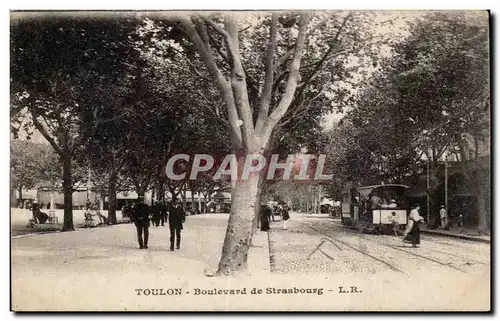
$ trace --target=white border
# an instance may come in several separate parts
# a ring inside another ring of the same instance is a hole
[[[301,1],[293,0],[279,2],[273,2],[268,0],[236,1],[199,1],[188,0],[173,2],[167,0],[157,1],[144,0],[138,1],[125,0],[113,3],[100,0],[88,0],[81,2],[58,1],[50,0],[41,2],[33,1],[8,1],[2,2],[1,6],[6,8],[2,11],[0,52],[4,58],[1,68],[2,101],[6,104],[1,110],[3,114],[0,119],[4,122],[0,143],[0,169],[5,180],[0,186],[0,194],[3,198],[3,215],[8,216],[9,192],[8,172],[9,158],[9,80],[8,76],[9,72],[8,58],[9,52],[9,10],[16,9],[28,10],[33,9],[44,10],[55,9],[60,10],[79,9],[83,10],[100,9],[116,10],[139,9],[151,10],[158,9],[168,10],[183,9],[189,10],[200,9],[208,10],[219,9],[251,10],[266,9],[381,9],[387,10],[402,9],[492,9],[493,14],[498,15],[498,1],[462,0],[447,1],[425,0],[404,2],[400,1],[366,1],[352,0],[341,2],[314,0]],[[4,287],[1,291],[1,303],[2,319],[10,319],[15,317],[10,311],[9,262],[9,246],[8,237],[9,229],[8,218],[4,217],[3,231],[1,247],[1,268]],[[494,74],[498,75],[498,49],[494,53],[496,64]],[[494,126],[499,123],[499,112],[495,112]],[[90,315],[94,319],[106,319],[111,316],[102,316]],[[352,315],[335,315],[334,318],[352,318]],[[499,218],[495,218],[494,231],[498,231]],[[497,79],[494,90],[497,104],[498,103]],[[269,316],[256,315],[252,317],[260,320]],[[496,190],[494,199],[499,200],[500,191]],[[438,316],[420,315],[427,320]],[[42,316],[36,318],[52,318],[52,315]],[[497,42],[498,32],[491,41]],[[498,129],[495,133],[495,139],[498,139]],[[497,161],[494,168],[498,171]],[[485,316],[479,315],[474,317],[481,318]],[[170,314],[168,318],[177,317]],[[71,316],[64,316],[64,318],[74,318]],[[398,316],[397,318],[403,318],[406,316]],[[496,211],[492,210],[495,217]],[[449,318],[455,318],[451,314]]]

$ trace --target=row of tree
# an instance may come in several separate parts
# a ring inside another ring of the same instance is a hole
[[[349,175],[366,175],[374,156],[400,159],[407,156],[405,139],[440,122],[434,107],[447,103],[446,115],[456,115],[455,103],[448,102],[451,92],[434,92],[440,101],[425,109],[419,100],[440,74],[435,68],[445,69],[448,63],[446,53],[461,48],[457,41],[474,42],[453,31],[450,39],[441,39],[440,29],[434,30],[432,16],[414,24],[411,35],[402,42],[395,43],[392,35],[376,32],[381,23],[386,28],[392,24],[393,17],[380,23],[373,12],[333,12],[213,13],[142,12],[138,13],[13,13],[11,27],[11,120],[13,132],[38,130],[55,151],[61,165],[65,207],[63,230],[73,230],[72,212],[73,172],[76,167],[90,167],[104,180],[110,205],[109,215],[112,222],[116,222],[115,199],[119,179],[128,181],[141,196],[152,187],[162,196],[167,188],[175,197],[187,183],[192,190],[210,190],[222,182],[214,182],[211,172],[198,181],[169,181],[165,174],[165,165],[171,155],[203,153],[216,155],[237,154],[240,169],[247,155],[257,153],[286,155],[306,150],[311,153],[329,150],[338,184]],[[229,274],[246,268],[247,257],[265,180],[258,173],[249,179],[232,181],[232,207],[218,273]],[[324,114],[356,106],[330,136],[323,136],[322,121]],[[384,121],[394,135],[385,136],[381,127],[372,135],[365,130],[367,121]],[[437,19],[434,24],[442,29],[444,22],[461,24],[452,13]],[[380,54],[379,48],[393,45],[394,51],[389,57]],[[422,38],[428,30],[436,37],[428,46]],[[367,84],[369,71],[380,65],[371,83]],[[412,120],[419,122],[418,126],[400,127]],[[190,163],[178,163],[178,170],[189,168]],[[407,110],[411,113],[399,119],[400,110]],[[429,111],[433,114],[422,121],[421,116]],[[405,81],[392,81],[394,77],[403,77]],[[384,141],[388,145],[376,145],[374,141]],[[390,96],[390,89],[401,94]],[[406,84],[407,91],[397,87]]]
[[[340,122],[328,133],[330,138],[327,148],[330,158],[330,169],[334,171],[337,191],[348,178],[361,183],[370,177],[375,184],[381,181],[403,183],[406,178],[420,175],[423,166],[428,162],[430,167],[430,184],[426,192],[431,198],[431,208],[436,214],[444,200],[436,191],[442,182],[438,178],[438,165],[447,157],[451,160],[459,160],[463,177],[468,188],[477,199],[479,228],[483,233],[488,231],[489,169],[478,170],[476,160],[482,157],[489,157],[489,152],[479,152],[480,142],[489,142],[490,97],[489,86],[489,34],[486,13],[456,13],[429,13],[409,24],[409,35],[401,41],[393,44],[391,54],[381,61],[377,69],[360,90],[354,106]],[[475,152],[468,153],[469,148]]]

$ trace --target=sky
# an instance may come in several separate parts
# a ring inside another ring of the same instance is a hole
[[[375,14],[374,21],[375,26],[373,31],[376,36],[384,36],[397,39],[401,39],[408,35],[407,27],[407,23],[413,21],[427,12],[428,11],[380,11]],[[325,131],[333,128],[334,124],[340,120],[350,108],[346,108],[342,113],[335,112],[325,115],[323,121],[323,127]],[[379,53],[386,57],[389,53],[388,47],[380,48]],[[364,78],[368,77],[375,69],[372,68],[364,69],[369,74],[363,77]],[[386,22],[392,20],[392,24]],[[359,88],[354,89],[355,93]]]
[[[407,28],[409,22],[413,22],[430,11],[421,11],[407,10],[405,11],[380,11],[375,18],[375,24],[381,24],[374,29],[375,34],[388,36],[397,39],[402,39],[409,35]],[[331,129],[337,121],[341,119],[350,108],[346,108],[343,113],[336,113],[336,112],[326,115],[323,120],[323,126],[325,130]],[[468,14],[473,17],[478,17],[487,23],[488,13],[484,10],[477,10],[473,11],[469,11]],[[381,54],[384,55],[390,54],[387,48],[381,48]],[[395,20],[393,25],[387,23],[383,24],[383,22],[389,20]],[[369,73],[374,71],[374,69],[364,69]]]

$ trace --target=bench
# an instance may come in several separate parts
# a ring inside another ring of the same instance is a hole
[[[97,210],[95,214],[91,211],[88,211],[84,213],[85,221],[85,227],[93,227],[101,225],[108,225],[109,223],[108,219],[98,211]],[[95,223],[94,218],[95,217],[99,218],[99,223]]]

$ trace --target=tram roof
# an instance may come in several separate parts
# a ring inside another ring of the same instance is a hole
[[[408,186],[400,184],[385,184],[381,185],[378,185],[364,186],[356,188],[358,190],[375,189],[375,188],[384,187],[400,187],[409,188]]]

